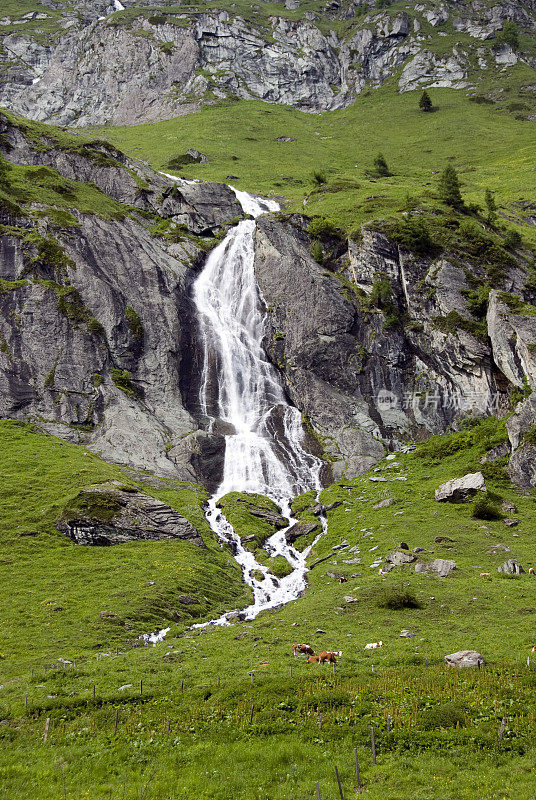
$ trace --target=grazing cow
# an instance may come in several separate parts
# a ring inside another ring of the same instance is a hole
[[[531,652],[536,652],[536,644],[534,647],[533,645]]]
[[[312,647],[308,644],[294,644],[293,647],[293,653],[295,658],[299,654],[303,654],[311,656],[315,656],[315,652]]]
[[[307,663],[318,663],[320,659],[320,657],[316,655],[312,656],[307,659]]]
[[[365,646],[364,650],[370,650],[378,648],[383,646],[383,641],[378,641],[380,642],[369,643]]]
[[[530,567],[532,568],[529,568],[529,575],[533,575],[536,574],[534,568]]]
[[[343,576],[339,576],[338,580],[340,584],[347,582],[347,577]]]
[[[337,657],[342,657],[342,651],[323,651],[316,656],[308,659],[308,662],[329,663],[337,664]]]
[[[482,572],[484,573],[480,573],[480,577],[484,577],[487,578],[491,577],[491,574],[488,572]]]

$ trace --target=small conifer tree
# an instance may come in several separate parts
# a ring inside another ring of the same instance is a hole
[[[490,189],[485,189],[485,203],[487,211],[487,220],[490,225],[494,224],[496,217],[497,207],[493,193]]]
[[[440,176],[438,190],[439,195],[441,200],[448,205],[454,208],[459,208],[463,206],[463,201],[460,190],[460,183],[455,169],[450,163],[443,171]]]
[[[421,111],[426,112],[431,112],[433,107],[431,99],[429,95],[426,90],[423,90],[422,94],[419,101],[419,107]]]

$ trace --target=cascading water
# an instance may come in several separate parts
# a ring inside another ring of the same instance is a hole
[[[254,273],[254,220],[246,220],[239,223],[211,253],[202,272],[194,285],[193,295],[199,318],[203,351],[203,367],[199,400],[210,431],[216,424],[225,434],[225,457],[221,483],[209,501],[206,514],[208,522],[221,540],[230,544],[236,561],[241,565],[245,581],[253,588],[254,603],[240,613],[241,619],[252,619],[262,610],[284,604],[298,597],[305,587],[306,558],[310,548],[301,553],[286,543],[284,529],[273,535],[264,545],[271,554],[284,556],[293,568],[292,574],[280,579],[271,575],[268,568],[258,563],[251,552],[242,546],[240,539],[217,506],[218,499],[232,491],[263,494],[276,502],[291,525],[296,521],[291,518],[290,503],[295,496],[311,489],[321,490],[322,461],[304,450],[302,443],[304,435],[299,411],[287,403],[279,375],[264,353],[262,342],[265,331],[261,297]],[[255,218],[264,212],[279,210],[278,204],[233,189],[245,213]],[[225,615],[212,624],[228,624]],[[326,524],[322,517],[323,530]]]

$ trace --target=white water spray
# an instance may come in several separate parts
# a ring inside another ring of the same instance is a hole
[[[311,489],[321,490],[321,460],[305,451],[303,445],[304,434],[300,412],[286,401],[279,375],[264,353],[262,342],[265,331],[262,303],[254,272],[254,220],[246,220],[239,223],[211,253],[202,272],[194,285],[194,300],[199,316],[204,359],[199,399],[201,412],[206,418],[210,431],[217,424],[225,433],[225,455],[222,481],[208,503],[207,520],[222,542],[230,543],[236,561],[241,565],[245,581],[253,588],[254,603],[240,612],[240,619],[252,619],[262,610],[279,606],[297,598],[305,588],[306,559],[310,548],[301,553],[286,543],[285,528],[268,539],[265,546],[269,553],[285,557],[294,570],[288,576],[278,579],[243,546],[238,536],[217,506],[218,499],[232,491],[263,494],[273,500],[279,507],[291,526],[295,521],[291,516],[290,503],[295,496]],[[279,210],[278,203],[249,195],[232,187],[245,213],[255,218],[264,212]],[[211,624],[229,624],[226,615]],[[322,518],[323,532],[327,522]]]

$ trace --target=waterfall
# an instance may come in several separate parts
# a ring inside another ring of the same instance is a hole
[[[305,587],[306,558],[310,548],[301,553],[286,543],[284,529],[266,540],[265,547],[271,554],[284,556],[294,570],[287,576],[278,580],[243,546],[238,536],[217,506],[218,499],[232,491],[263,494],[273,500],[291,525],[296,521],[291,518],[290,503],[295,496],[311,489],[321,490],[322,461],[303,449],[304,434],[300,412],[287,402],[279,374],[267,358],[262,346],[265,327],[262,298],[254,274],[254,242],[255,220],[241,221],[211,253],[193,288],[193,297],[200,325],[203,360],[199,402],[209,430],[216,426],[225,433],[225,456],[221,483],[209,501],[206,514],[209,524],[220,540],[230,544],[235,558],[242,568],[244,579],[253,589],[255,603],[239,613],[242,619],[251,619],[264,609],[279,606],[299,596]],[[277,203],[252,196],[232,187],[245,213],[255,218],[264,212],[279,210]],[[225,615],[215,623],[228,624]]]

